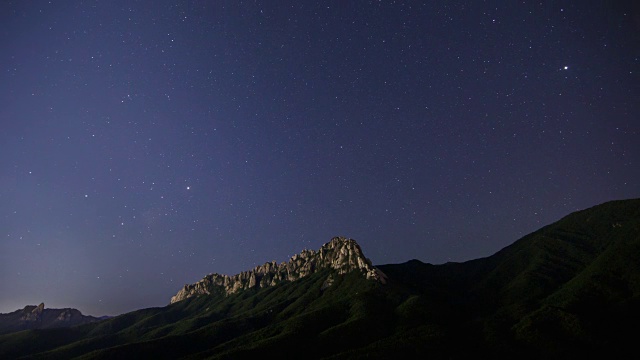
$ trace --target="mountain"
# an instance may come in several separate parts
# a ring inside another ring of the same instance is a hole
[[[69,308],[61,309],[49,309],[44,307],[44,302],[37,306],[31,305],[27,306],[23,309],[6,314],[0,314],[0,334],[32,329],[40,329],[68,327],[99,321],[101,319],[95,317],[83,315],[79,310]]]
[[[323,245],[318,251],[304,250],[299,254],[293,256],[288,263],[278,264],[274,261],[266,263],[251,270],[232,276],[217,274],[211,274],[194,284],[187,284],[171,299],[170,304],[198,295],[222,294],[227,295],[243,290],[270,287],[278,284],[297,280],[326,269],[335,270],[338,276],[354,271],[358,271],[367,279],[372,279],[384,283],[386,276],[378,269],[372,266],[371,261],[364,256],[360,247],[355,240],[342,237],[334,237],[331,241]],[[329,286],[333,279],[329,277],[325,286]]]
[[[546,358],[588,356],[622,357],[625,349],[632,349],[632,332],[627,331],[640,320],[640,199],[610,202],[570,214],[559,221],[526,236],[489,257],[461,263],[452,263],[436,266],[413,261],[406,264],[379,266],[391,279],[410,286],[416,303],[434,302],[435,294],[441,294],[439,305],[450,311],[447,322],[459,316],[461,328],[456,330],[457,336],[469,336],[469,341],[478,344],[478,351],[492,356]],[[425,308],[419,305],[412,308],[416,313]]]
[[[269,263],[235,276],[209,275],[194,285],[185,285],[166,307],[139,310],[103,321],[70,328],[29,330],[0,336],[0,358],[95,359],[101,358],[220,359],[253,357],[322,358],[342,359],[361,358],[517,358],[535,359],[593,357],[619,358],[635,349],[635,333],[631,331],[640,319],[640,199],[610,202],[577,212],[522,238],[491,256],[462,263],[426,264],[417,260],[373,267],[353,240],[335,238],[318,251],[307,251],[280,265]]]

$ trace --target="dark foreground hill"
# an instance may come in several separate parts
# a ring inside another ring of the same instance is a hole
[[[125,359],[142,358],[179,359],[267,357],[282,356],[289,358],[462,358],[515,357],[532,359],[594,357],[618,358],[635,348],[635,331],[629,331],[640,319],[640,199],[611,202],[572,214],[521,239],[490,257],[467,262],[432,265],[413,260],[403,264],[377,266],[378,278],[367,278],[365,269],[357,267],[341,275],[339,259],[361,263],[350,255],[339,256],[334,253],[329,262],[307,263],[298,261],[298,267],[285,264],[254,271],[252,282],[250,272],[237,278],[240,286],[213,274],[194,285],[187,285],[178,300],[166,307],[139,310],[100,322],[71,328],[30,330],[0,336],[0,358],[85,359]],[[326,254],[313,253],[304,259],[326,259]],[[305,276],[296,276],[295,269],[306,268]],[[284,281],[272,281],[279,273]],[[336,264],[318,268],[317,264]]]

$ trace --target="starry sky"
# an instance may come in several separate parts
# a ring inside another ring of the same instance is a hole
[[[338,234],[356,239],[374,264],[399,263],[415,258],[432,264],[486,257],[533,231],[574,211],[615,199],[640,197],[640,9],[633,1],[228,1],[2,1],[0,10],[0,313],[43,302],[48,307],[73,307],[92,315],[114,315],[150,306],[164,306],[185,283],[193,283],[209,273],[234,274],[272,260],[281,262],[304,249],[316,249]]]

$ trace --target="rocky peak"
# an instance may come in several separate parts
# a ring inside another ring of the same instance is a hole
[[[56,321],[65,322],[71,322],[77,319],[79,319],[83,317],[82,313],[79,311],[75,309],[63,309],[63,311],[59,313],[59,314],[56,319]]]
[[[21,320],[24,321],[37,321],[41,319],[42,314],[44,311],[44,303],[41,303],[37,306],[26,306],[23,310],[23,315],[21,316]]]
[[[242,272],[232,276],[217,274],[210,274],[194,284],[187,284],[171,299],[170,303],[174,303],[193,296],[217,293],[228,295],[245,289],[269,287],[284,281],[294,281],[324,269],[330,269],[335,270],[339,276],[353,271],[358,271],[368,279],[385,283],[387,278],[381,271],[373,266],[370,260],[365,257],[360,247],[355,240],[342,237],[335,237],[316,251],[312,250],[304,250],[299,254],[293,255],[289,261],[278,264],[274,261],[266,263],[251,270]]]

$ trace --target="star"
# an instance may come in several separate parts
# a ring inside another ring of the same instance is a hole
[[[176,22],[163,22],[163,31],[157,31],[157,18],[175,19],[174,9],[165,6],[150,14],[140,2],[127,3],[141,37],[116,39],[110,31],[90,31],[69,35],[66,27],[42,25],[47,31],[24,32],[35,14],[47,24],[64,24],[73,29],[125,18],[120,5],[106,1],[97,12],[86,6],[50,6],[41,13],[39,6],[7,1],[2,38],[20,37],[21,41],[3,44],[0,69],[6,69],[0,93],[10,93],[11,101],[3,103],[2,116],[22,121],[1,128],[0,159],[0,226],[34,230],[31,235],[2,231],[0,274],[22,272],[20,280],[1,275],[0,294],[11,293],[11,299],[0,298],[0,314],[14,311],[12,300],[37,297],[37,283],[57,281],[64,272],[65,284],[48,289],[47,298],[68,308],[97,302],[102,293],[78,287],[88,270],[100,270],[106,287],[124,285],[141,294],[81,309],[88,314],[116,314],[167,302],[154,294],[178,291],[159,282],[137,289],[137,281],[148,273],[164,273],[183,283],[203,277],[203,271],[242,272],[236,240],[243,239],[253,262],[268,256],[285,261],[287,253],[298,253],[301,235],[320,246],[331,235],[355,237],[377,264],[414,258],[431,263],[468,260],[491,254],[543,223],[612,198],[640,197],[636,179],[640,177],[640,152],[631,134],[640,133],[639,113],[630,77],[637,73],[636,30],[628,20],[615,25],[591,21],[615,6],[577,2],[563,11],[553,2],[541,2],[536,11],[550,15],[542,22],[533,21],[529,7],[508,3],[498,9],[478,1],[467,1],[469,14],[454,17],[446,3],[429,2],[409,10],[386,1],[365,13],[354,7],[315,13],[297,2],[291,7],[264,4],[264,16],[246,21],[243,6],[232,1],[225,13],[225,31],[256,40],[223,49],[224,32],[202,30],[218,28],[223,5],[202,1],[202,7],[185,7]],[[94,262],[62,261],[47,255],[51,245],[70,255],[76,247],[100,257]],[[322,24],[304,28],[304,36],[281,37],[281,21],[295,29],[296,24]],[[42,241],[39,253],[23,257],[24,245],[55,235],[56,241]],[[113,283],[123,265],[129,268],[126,285]],[[309,38],[328,47],[326,56],[319,58]],[[589,28],[584,38],[564,33],[574,28]],[[473,234],[476,228],[493,239],[477,243]],[[58,271],[26,273],[23,268],[58,268]],[[598,132],[609,121],[621,130]],[[506,32],[501,19],[520,24]],[[388,12],[374,32],[368,25]],[[479,46],[464,46],[467,32]],[[450,238],[472,246],[449,247]],[[517,220],[505,225],[506,214],[518,214]],[[564,174],[548,188],[550,174]],[[173,257],[171,253],[182,246],[191,248]],[[146,247],[154,256],[137,256]],[[442,37],[427,44],[421,37]],[[582,129],[568,139],[574,125]],[[105,287],[105,295],[119,292]],[[50,81],[38,81],[44,73]]]

